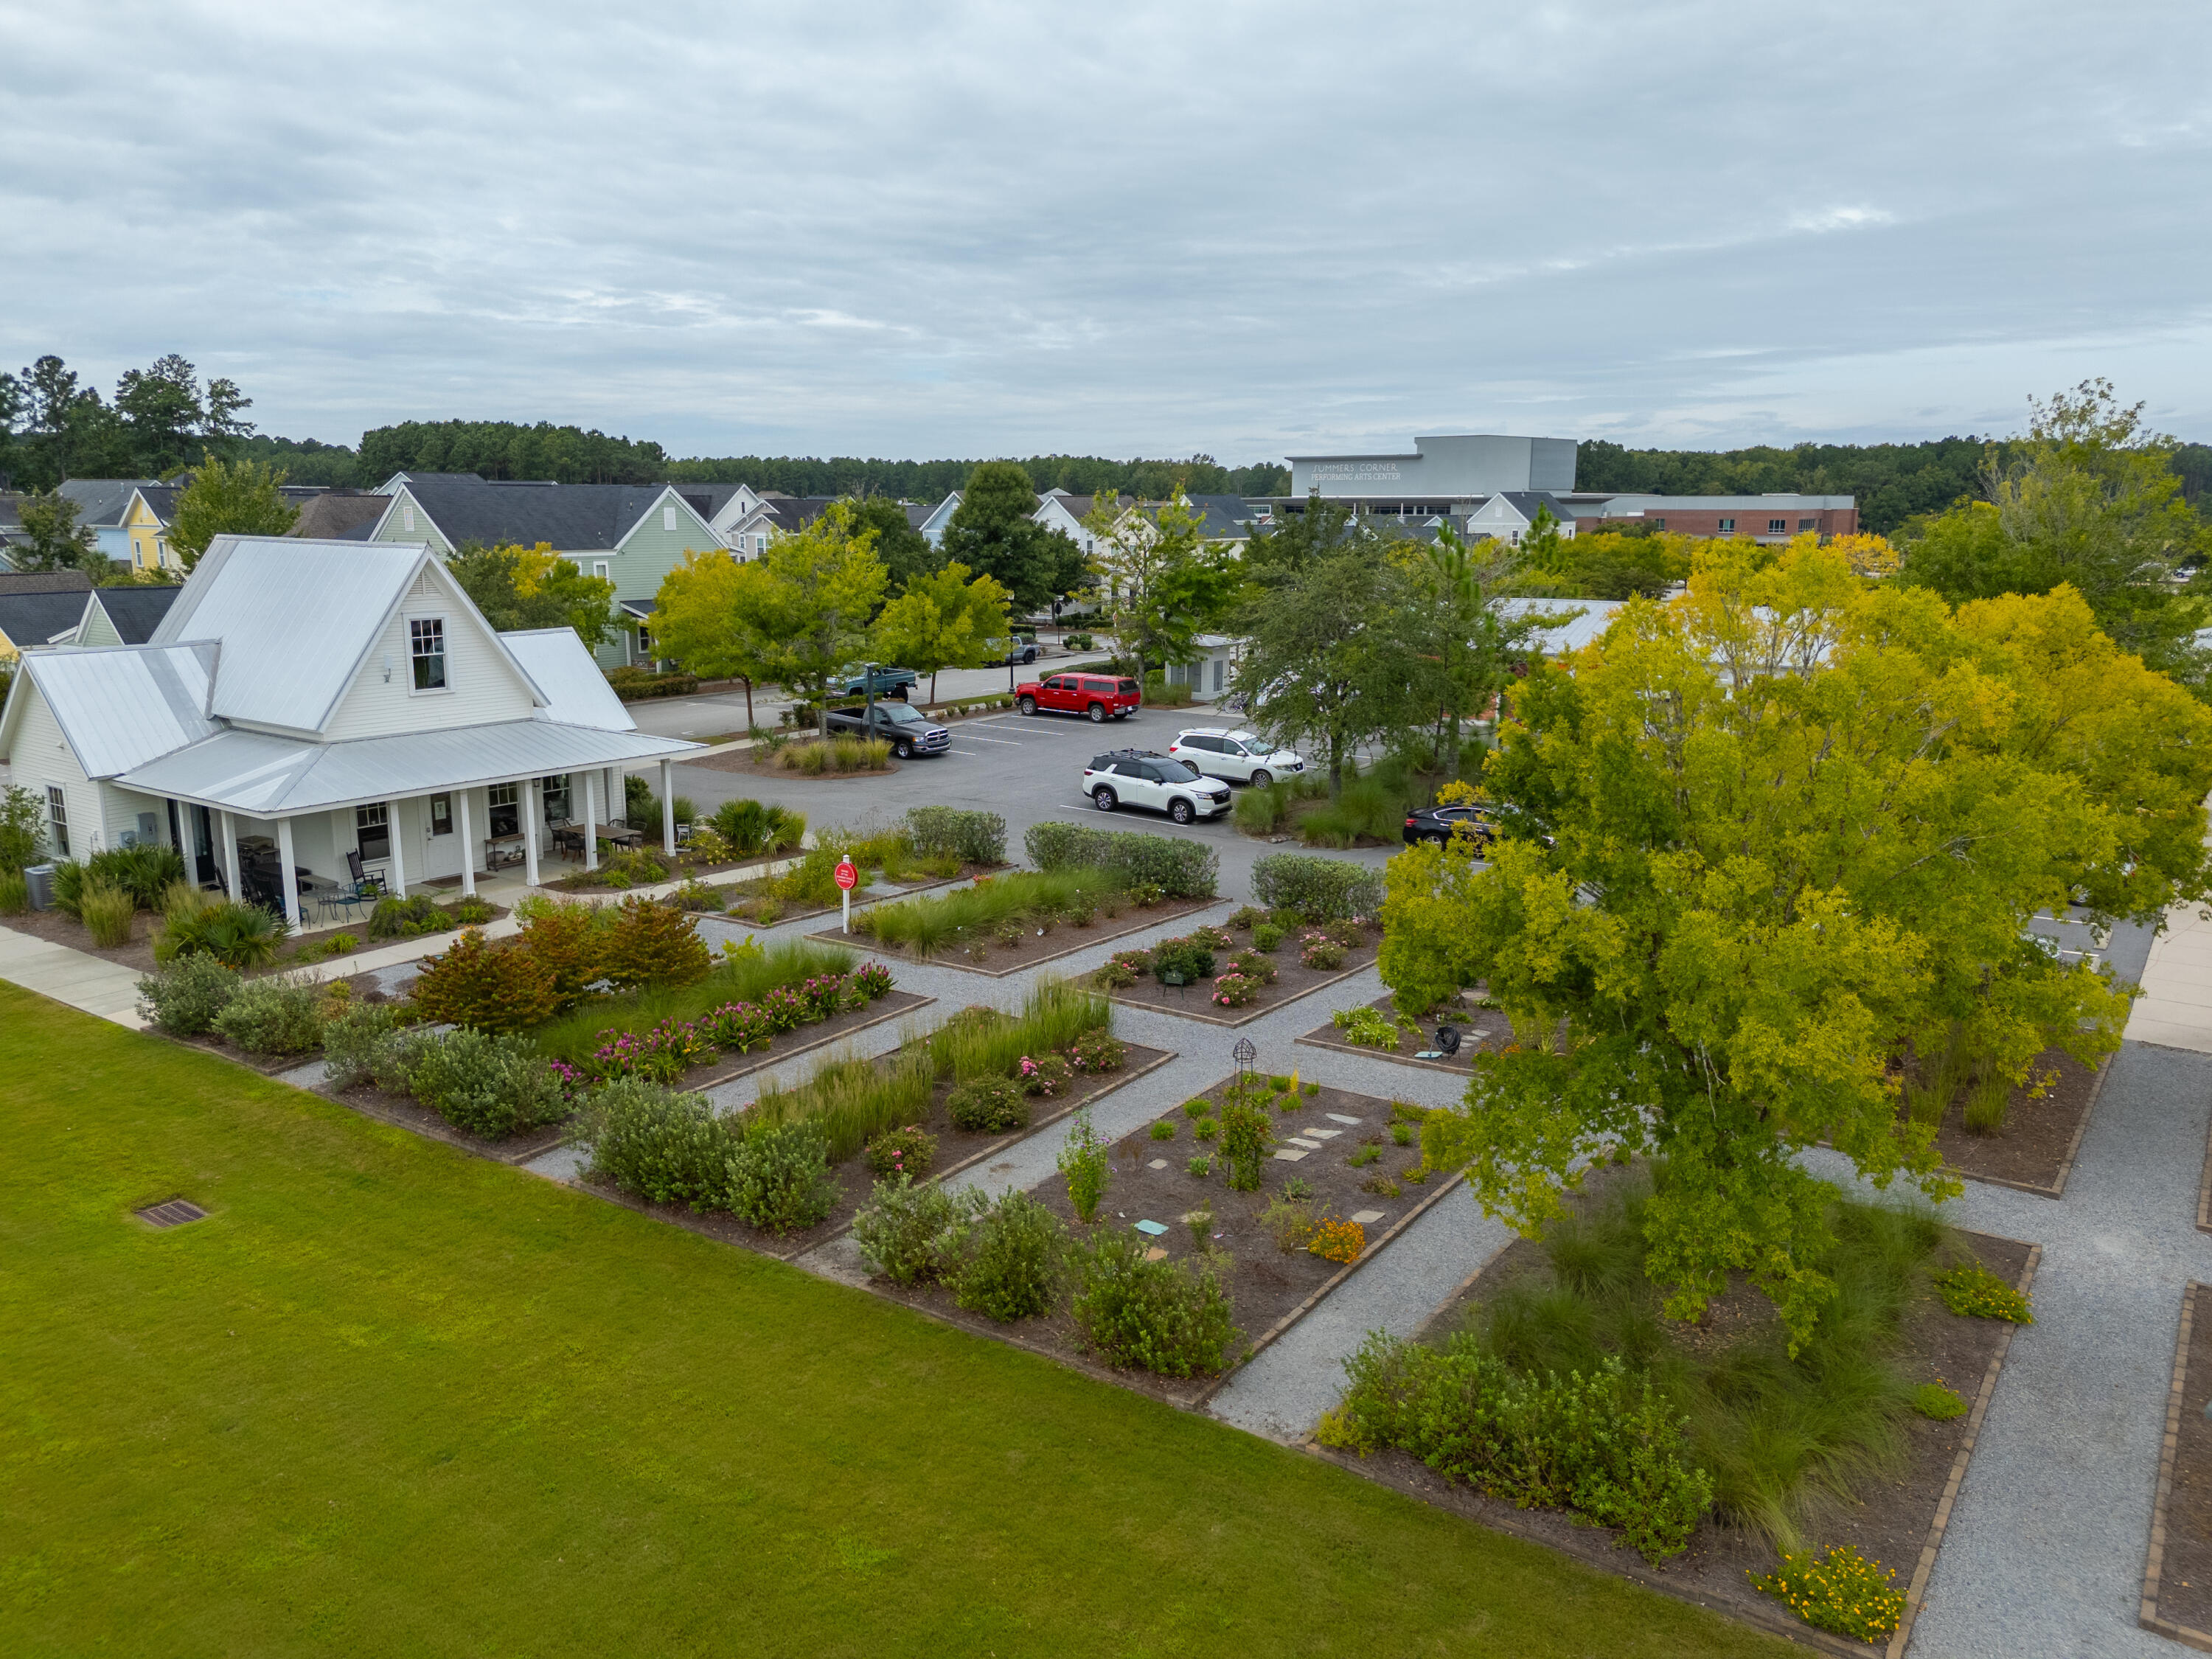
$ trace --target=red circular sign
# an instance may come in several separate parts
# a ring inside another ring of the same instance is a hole
[[[835,878],[836,884],[842,890],[853,890],[857,884],[859,872],[854,865],[848,859],[841,861],[835,870]]]

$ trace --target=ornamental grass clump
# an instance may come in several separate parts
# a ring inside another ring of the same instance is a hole
[[[1221,1369],[1239,1334],[1236,1328],[1227,1285],[1227,1257],[1211,1252],[1189,1257],[1146,1260],[1150,1243],[1133,1230],[1112,1228],[1075,1247],[1073,1261],[1075,1286],[1071,1309],[1079,1338],[1085,1348],[1113,1364],[1178,1378],[1214,1374]]]
[[[130,892],[118,886],[88,879],[80,897],[79,917],[88,931],[95,948],[115,949],[130,945],[133,921],[138,905]]]
[[[1816,1559],[1811,1553],[1785,1555],[1775,1572],[1765,1577],[1749,1573],[1753,1586],[1789,1605],[1805,1622],[1817,1628],[1850,1638],[1872,1642],[1893,1634],[1903,1616],[1906,1597],[1894,1587],[1894,1572],[1860,1556],[1853,1547],[1832,1546],[1824,1558]]]
[[[764,1125],[804,1121],[813,1125],[824,1141],[826,1161],[839,1164],[858,1154],[872,1136],[925,1117],[933,1094],[934,1080],[927,1054],[903,1049],[882,1063],[852,1054],[836,1054],[817,1062],[801,1082],[789,1087],[773,1084],[764,1087],[745,1118],[749,1137]]]

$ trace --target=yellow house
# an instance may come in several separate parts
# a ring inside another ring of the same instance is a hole
[[[133,571],[173,571],[183,574],[183,560],[170,548],[166,534],[178,491],[177,486],[155,484],[137,486],[120,522],[127,546],[130,565]]]

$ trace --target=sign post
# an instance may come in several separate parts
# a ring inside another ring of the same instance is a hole
[[[842,858],[835,872],[835,879],[841,890],[842,913],[842,932],[850,933],[850,897],[852,890],[857,885],[859,872],[849,858]]]

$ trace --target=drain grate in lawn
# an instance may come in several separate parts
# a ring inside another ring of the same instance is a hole
[[[208,1212],[190,1200],[177,1198],[137,1211],[138,1217],[157,1229],[167,1229],[204,1218]]]

